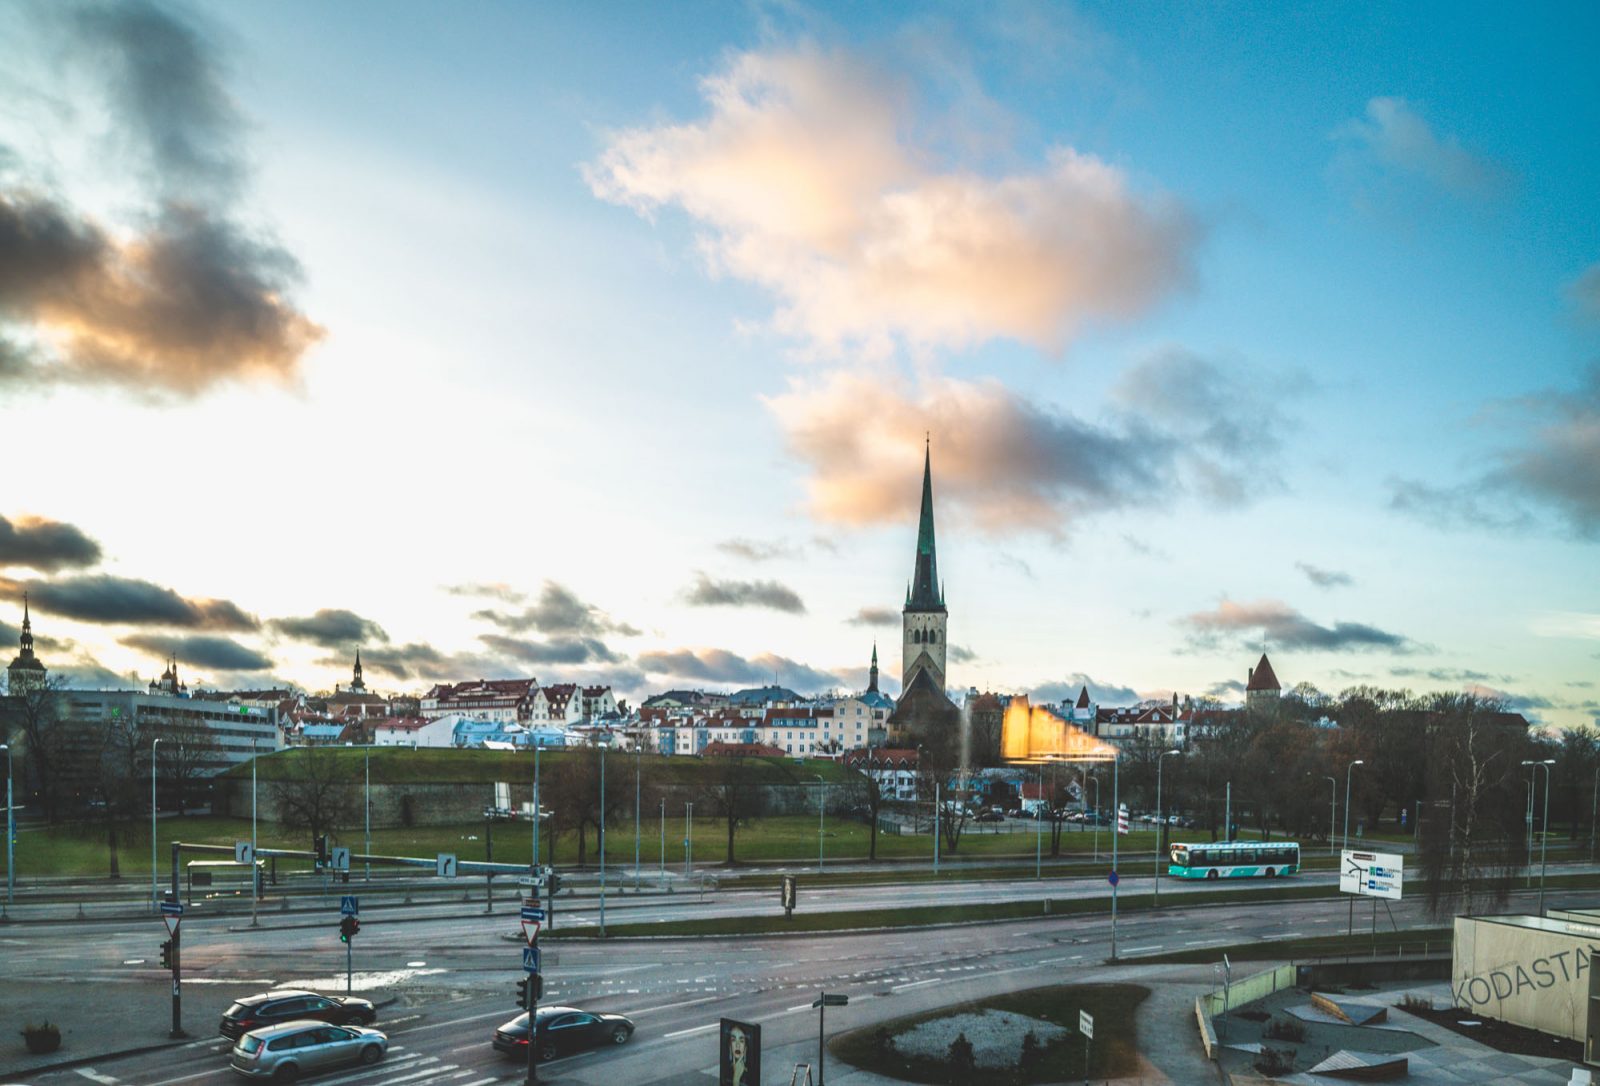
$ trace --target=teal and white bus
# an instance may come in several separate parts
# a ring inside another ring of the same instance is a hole
[[[1297,874],[1300,868],[1300,846],[1291,840],[1278,842],[1178,843],[1171,845],[1168,875],[1176,877],[1198,879],[1257,877],[1273,877]]]

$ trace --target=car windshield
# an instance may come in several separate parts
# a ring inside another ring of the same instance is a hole
[[[262,1043],[260,1038],[252,1034],[246,1034],[241,1040],[239,1044],[239,1048],[246,1053],[252,1054],[259,1050]]]
[[[250,1008],[245,1004],[241,1002],[234,1002],[225,1012],[225,1017],[234,1018],[244,1017],[249,1014]]]

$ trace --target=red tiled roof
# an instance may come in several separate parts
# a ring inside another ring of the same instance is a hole
[[[1247,692],[1273,691],[1281,691],[1281,686],[1265,653],[1263,653],[1258,664],[1251,672],[1247,686]]]

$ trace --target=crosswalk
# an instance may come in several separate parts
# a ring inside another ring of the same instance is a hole
[[[451,1086],[484,1086],[522,1081],[524,1076],[520,1071],[486,1075],[484,1067],[467,1068],[438,1056],[428,1055],[399,1044],[391,1044],[385,1059],[377,1065],[315,1076],[315,1086],[377,1086],[431,1086],[436,1083]],[[73,1072],[82,1079],[104,1086],[132,1086],[132,1080],[120,1078],[91,1068],[76,1068]],[[210,1072],[201,1072],[163,1081],[163,1086],[212,1077]],[[218,1068],[219,1081],[233,1079],[225,1068]]]

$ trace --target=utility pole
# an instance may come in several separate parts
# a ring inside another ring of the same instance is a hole
[[[155,737],[151,745],[151,893],[152,909],[158,909],[159,899],[157,887],[157,798],[156,790],[157,760],[156,748],[161,741],[161,737]],[[9,823],[10,798],[8,786],[8,849],[10,840]],[[8,853],[8,872],[9,870],[9,851]],[[8,902],[9,900],[9,882],[8,884]]]

